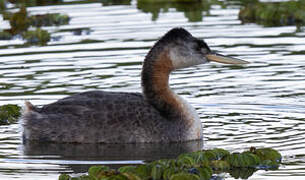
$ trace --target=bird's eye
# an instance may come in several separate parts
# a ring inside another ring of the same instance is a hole
[[[201,52],[201,48],[202,49],[198,44],[195,45],[195,49],[197,52]]]
[[[203,53],[207,53],[211,50],[210,49],[206,43],[202,40],[197,40],[198,51],[202,52]]]

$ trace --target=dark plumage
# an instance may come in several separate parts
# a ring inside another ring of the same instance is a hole
[[[34,106],[28,102],[26,104],[26,109],[23,115],[23,122],[24,130],[23,135],[25,140],[64,142],[95,143],[124,143],[147,142],[178,142],[202,139],[202,131],[201,122],[195,110],[185,101],[171,90],[168,83],[170,72],[176,69],[187,67],[208,62],[207,56],[213,60],[220,62],[224,59],[226,63],[244,63],[245,61],[238,60],[213,54],[205,42],[194,37],[188,32],[181,28],[176,28],[171,30],[167,33],[154,45],[145,58],[142,73],[142,81],[143,95],[139,93],[93,91],[76,94],[40,108]]]
[[[177,127],[183,128],[178,122],[173,126],[171,122],[161,117],[159,112],[151,105],[144,100],[142,95],[138,93],[104,92],[103,91],[91,91],[67,97],[56,102],[45,106],[41,108],[37,108],[32,111],[25,113],[24,117],[24,133],[25,139],[44,141],[67,142],[85,142],[89,143],[96,142],[102,143],[139,142],[147,142],[176,141]]]

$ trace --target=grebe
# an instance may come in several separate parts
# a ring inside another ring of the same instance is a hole
[[[146,56],[144,62],[141,77],[143,94],[139,93],[91,91],[73,95],[44,106],[40,108],[33,106],[30,102],[26,102],[25,110],[22,117],[23,123],[23,136],[25,140],[60,142],[93,143],[127,143],[150,142],[178,142],[202,139],[202,127],[200,119],[193,107],[170,89],[168,81],[169,75],[173,70],[188,67],[213,61],[230,64],[244,64],[248,62],[214,53],[203,40],[200,40],[192,36],[189,32],[182,28],[174,28],[168,32],[158,41],[154,45]]]

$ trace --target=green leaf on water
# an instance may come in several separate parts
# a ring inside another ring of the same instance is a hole
[[[172,175],[170,179],[171,180],[200,180],[200,177],[198,175],[187,173],[179,173]]]
[[[275,162],[280,163],[282,158],[281,154],[277,151],[271,148],[264,148],[260,149],[256,149],[254,152],[254,154],[256,154],[262,161],[266,160],[270,160]]]
[[[95,177],[99,178],[105,174],[110,170],[110,168],[106,166],[93,166],[89,168],[88,172],[89,176]]]
[[[157,180],[161,179],[161,178],[163,174],[163,169],[161,165],[157,165],[152,167],[151,176],[153,180]]]
[[[221,160],[213,160],[215,161],[211,161],[210,165],[212,169],[217,170],[223,171],[226,170],[230,169],[230,165],[227,161]]]
[[[134,166],[123,166],[119,168],[118,171],[122,173],[129,172],[135,172],[135,169],[138,167]]]
[[[61,174],[58,179],[59,180],[70,180],[71,176],[70,176],[66,174]]]
[[[12,123],[17,122],[18,119],[21,115],[21,107],[20,107],[16,105],[11,104],[7,104],[7,105],[0,106],[0,125],[7,125]]]

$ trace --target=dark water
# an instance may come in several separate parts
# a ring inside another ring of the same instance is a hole
[[[46,46],[40,47],[34,46],[24,47],[21,39],[0,42],[0,105],[9,104],[23,105],[25,99],[36,105],[41,105],[53,102],[70,94],[96,89],[116,91],[141,91],[140,84],[141,63],[145,55],[156,40],[172,27],[183,26],[195,36],[204,39],[213,49],[232,56],[248,60],[251,64],[239,67],[212,63],[176,71],[171,77],[171,87],[196,107],[204,126],[204,149],[220,147],[232,151],[242,151],[252,146],[261,147],[271,147],[280,151],[284,157],[284,164],[276,171],[258,171],[248,179],[305,179],[305,173],[305,34],[304,29],[298,30],[295,26],[273,27],[264,27],[254,24],[242,24],[238,19],[239,6],[237,1],[233,1],[224,8],[219,4],[207,4],[203,7],[194,6],[190,9],[177,4],[167,3],[161,6],[132,1],[118,1],[110,3],[105,1],[67,1],[57,5],[48,5],[27,8],[31,14],[50,13],[66,13],[72,18],[69,25],[44,28],[52,33],[52,41]],[[22,145],[21,132],[17,123],[9,126],[0,126],[0,179],[56,179],[61,172],[74,173],[84,172],[90,164],[109,164],[113,165],[142,163],[146,160],[163,157],[172,157],[181,152],[200,149],[202,144],[198,143],[177,144],[162,147],[152,146],[145,147],[129,145],[123,147],[94,145],[86,146],[77,145],[65,146],[51,144],[41,145],[34,144]],[[0,20],[0,28],[9,28],[8,22]],[[226,179],[235,179],[227,174],[223,174]]]

